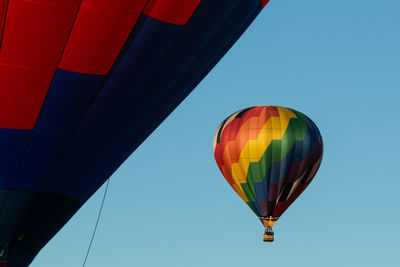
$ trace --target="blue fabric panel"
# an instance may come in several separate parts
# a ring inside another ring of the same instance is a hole
[[[256,214],[260,214],[262,213],[260,208],[259,203],[255,202],[250,202],[250,204],[253,208],[255,210]]]
[[[147,117],[145,121],[132,134],[127,142],[111,146],[107,149],[102,148],[98,157],[90,164],[78,178],[76,183],[68,190],[67,195],[79,198],[84,196],[83,201],[89,198],[97,189],[147,137],[176,107],[206,75],[230,48],[247,28],[261,10],[262,8],[258,1],[241,0],[224,24],[218,31],[207,45],[186,71],[175,84],[171,90],[165,95],[163,100]],[[104,151],[111,152],[108,157]],[[107,166],[104,168],[99,168],[99,166]]]
[[[53,164],[57,158],[58,154],[62,149],[69,138],[61,134],[42,132],[34,132],[30,141],[27,149],[24,154],[22,162],[11,187],[18,190],[23,190],[36,191],[40,190],[41,185],[46,177]]]
[[[289,170],[291,163],[298,163],[303,161],[310,154],[312,147],[310,144],[310,141],[312,137],[312,132],[311,134],[310,128],[308,128],[305,135],[304,140],[298,141],[295,142],[290,150],[286,156],[279,162],[272,162],[270,168],[265,175],[263,179],[273,183],[277,183],[281,181],[285,176]],[[263,201],[266,199],[262,200]]]
[[[8,261],[10,267],[13,266],[25,267],[29,265],[40,250],[51,239],[82,205],[80,202],[63,196],[40,192],[7,190],[0,190],[0,199],[6,197],[4,202],[1,202],[0,211],[0,249],[5,247]],[[17,239],[23,234],[23,239]]]
[[[28,190],[39,190],[61,152],[65,147],[73,131],[78,125],[104,80],[106,76],[98,75],[81,74],[58,69],[53,80],[35,127],[33,134],[23,158],[22,164],[18,170],[16,178],[12,186],[13,189]]]
[[[84,118],[57,164],[42,189],[46,192],[61,193],[85,164],[87,160],[92,154],[96,147],[112,128],[115,123],[124,112],[135,97],[137,92],[157,66],[160,61],[165,55],[172,44],[182,29],[182,25],[174,25],[161,22],[143,15],[132,34],[135,38],[130,38],[129,43],[129,48],[124,50],[112,70],[104,86]]]
[[[126,111],[119,119],[117,124],[113,127],[111,131],[97,148],[90,159],[86,164],[85,169],[85,173],[79,175],[79,179],[76,179],[77,184],[86,184],[79,186],[83,189],[93,183],[96,177],[92,177],[92,172],[97,172],[101,163],[107,163],[120,149],[121,145],[125,144],[131,137],[137,133],[137,129],[143,124],[152,112],[164,99],[177,81],[190,66],[209,42],[239,2],[239,0],[228,0],[222,1],[206,0],[201,3],[188,23],[158,65],[138,92]],[[69,189],[68,195],[73,196],[71,194],[80,195],[73,184]]]
[[[25,148],[28,141],[32,132],[31,130],[21,130],[7,129],[1,128],[0,131],[0,189],[8,189],[11,184],[17,168],[19,164]]]
[[[264,179],[260,182],[258,182],[254,183],[255,197],[256,195],[256,201],[267,201],[267,197],[269,190],[270,185],[270,181],[268,179]]]
[[[70,134],[75,127],[76,127],[82,116],[87,110],[89,105],[93,100],[106,77],[105,75],[96,75],[84,74],[67,71],[68,70],[57,69],[51,86],[48,92],[39,117],[35,126],[34,131],[46,131]]]
[[[3,202],[6,198],[8,193],[8,189],[0,189],[0,206],[1,206]]]

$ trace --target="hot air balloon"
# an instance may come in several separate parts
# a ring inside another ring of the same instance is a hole
[[[295,110],[277,106],[257,106],[238,111],[224,120],[215,133],[213,147],[215,159],[220,170],[230,185],[260,219],[265,228],[264,241],[269,242],[274,241],[274,233],[272,228],[278,219],[306,188],[310,184],[320,165],[323,153],[323,144],[318,128],[307,116]]]
[[[122,163],[156,128],[199,83],[238,39],[266,4],[266,0],[30,0],[0,0],[0,262],[8,261],[8,266],[27,266],[41,249]]]

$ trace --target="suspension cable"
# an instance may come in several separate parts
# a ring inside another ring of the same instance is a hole
[[[110,177],[107,181],[107,182],[103,197],[99,212],[97,218],[93,233],[90,241],[89,246],[87,250],[86,254],[82,267],[84,267],[88,258],[93,242],[97,229],[102,212],[105,201],[109,186],[110,181]]]

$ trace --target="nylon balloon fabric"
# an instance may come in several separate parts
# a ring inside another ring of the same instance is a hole
[[[228,117],[218,128],[214,137],[214,155],[219,168],[228,182],[235,191],[260,218],[275,217],[280,217],[283,213],[305,189],[313,179],[321,163],[323,152],[323,142],[317,126],[305,115],[295,110],[277,106],[257,106],[239,111]]]
[[[8,261],[8,267],[28,265],[42,248],[98,189],[200,82],[240,37],[268,2],[267,0],[47,0],[0,0],[0,251],[5,251],[0,261]]]

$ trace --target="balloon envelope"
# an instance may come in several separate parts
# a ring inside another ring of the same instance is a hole
[[[120,165],[175,108],[207,74],[241,35],[268,1],[261,0],[47,0],[0,0],[0,250],[5,252],[0,261],[8,254],[9,266],[27,266],[39,251]]]
[[[258,106],[239,111],[228,117],[218,128],[214,137],[214,155],[217,163],[222,173],[228,182],[237,193],[263,222],[265,226],[272,226],[283,213],[304,190],[312,180],[320,165],[323,153],[323,144],[318,128],[308,117],[301,113],[292,109],[276,106]]]

